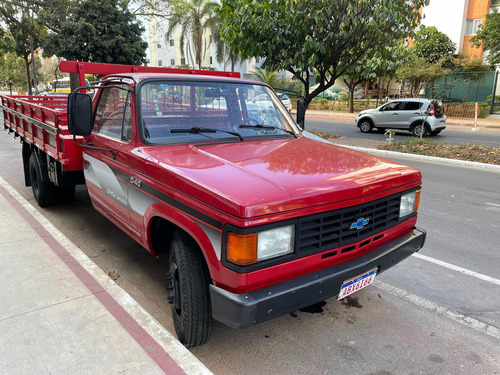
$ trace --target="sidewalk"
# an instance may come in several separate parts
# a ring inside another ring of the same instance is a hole
[[[212,374],[209,370],[200,362],[74,245],[56,229],[35,209],[0,177],[0,280],[2,287],[0,291],[0,371],[1,375],[48,374]]]
[[[355,119],[359,112],[351,113],[345,112],[341,112],[314,110],[306,110],[306,116],[314,118],[326,118],[330,119],[341,118],[352,120],[353,124]],[[474,119],[468,118],[460,118],[448,117],[446,121],[446,127],[460,127],[472,129],[474,126]],[[480,118],[477,120],[479,128],[491,129],[496,130],[494,129],[500,130],[500,118],[490,117],[488,118]]]

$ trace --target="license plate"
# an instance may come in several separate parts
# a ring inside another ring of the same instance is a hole
[[[367,286],[372,284],[374,282],[377,271],[377,268],[374,269],[345,281],[342,285],[337,300],[340,300]]]

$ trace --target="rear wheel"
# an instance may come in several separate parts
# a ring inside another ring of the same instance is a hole
[[[359,124],[360,131],[364,133],[368,133],[371,132],[373,128],[373,124],[371,120],[367,119],[362,119]]]
[[[43,177],[40,164],[35,154],[32,153],[29,160],[29,174],[32,187],[33,194],[36,201],[40,207],[47,207],[53,205],[55,201],[54,186],[52,182],[48,181],[43,181]]]
[[[413,125],[412,129],[412,133],[415,137],[419,137],[421,136],[421,132],[423,131],[423,135],[422,136],[424,137],[428,135],[428,131],[427,126],[422,127],[423,124],[420,123],[418,124]]]
[[[204,344],[208,341],[212,323],[209,291],[210,277],[201,253],[192,239],[186,234],[180,231],[175,233],[171,244],[169,258],[169,271],[167,275],[169,294],[168,300],[172,307],[172,312],[175,330],[181,343],[187,347],[192,347]]]

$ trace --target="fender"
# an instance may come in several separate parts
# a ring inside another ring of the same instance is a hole
[[[206,261],[212,279],[216,280],[220,278],[220,257],[222,232],[213,228],[210,228],[176,208],[160,203],[154,203],[149,206],[144,215],[144,228],[147,228],[144,245],[154,256],[158,256],[153,249],[151,235],[151,225],[154,218],[159,217],[166,220],[180,228],[190,235],[196,242],[200,248]],[[220,247],[217,250],[216,246]]]

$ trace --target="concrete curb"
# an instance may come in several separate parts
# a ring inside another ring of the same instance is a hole
[[[364,152],[375,154],[382,156],[391,157],[391,156],[430,162],[437,162],[439,163],[465,167],[480,168],[485,170],[489,170],[497,172],[500,172],[500,165],[495,165],[491,164],[451,159],[436,157],[415,154],[403,153],[392,151],[380,150],[376,149],[359,147],[343,145],[337,145],[339,146],[348,148]]]

